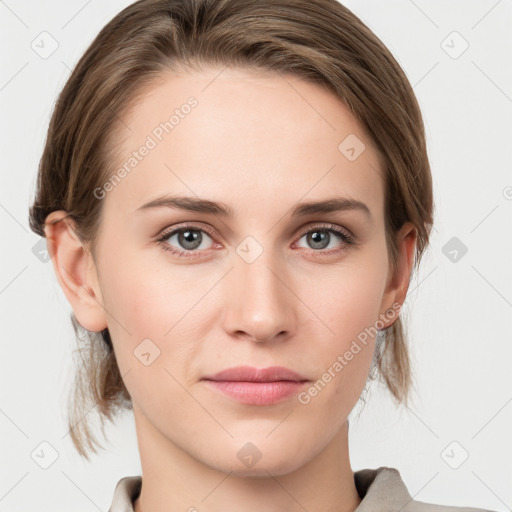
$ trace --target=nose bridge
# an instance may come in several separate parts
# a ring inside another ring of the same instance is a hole
[[[288,333],[293,327],[293,293],[288,289],[285,268],[282,258],[269,247],[257,246],[253,240],[246,240],[237,247],[237,252],[234,256],[234,269],[230,274],[226,315],[225,320],[225,328],[233,334],[237,332],[243,332],[258,341],[266,341],[273,338],[283,331]]]

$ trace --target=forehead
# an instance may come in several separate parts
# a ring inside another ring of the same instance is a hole
[[[379,155],[360,123],[343,103],[324,86],[307,81],[293,74],[249,71],[229,68],[209,68],[202,71],[167,72],[155,83],[142,92],[120,119],[121,123],[114,142],[115,157],[110,170],[111,182],[104,207],[113,208],[117,211],[134,212],[141,204],[165,193],[193,195],[230,204],[235,211],[253,213],[256,200],[258,216],[278,210],[284,213],[302,199],[322,199],[336,194],[362,200],[371,204],[378,215],[382,213],[384,192]]]

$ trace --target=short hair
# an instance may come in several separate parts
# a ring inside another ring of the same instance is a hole
[[[201,69],[201,65],[228,66],[246,70],[288,72],[327,88],[349,108],[376,147],[384,173],[386,242],[390,264],[395,270],[399,255],[395,234],[406,221],[412,222],[417,232],[415,262],[416,268],[429,241],[433,212],[432,183],[422,116],[412,88],[403,70],[379,38],[351,11],[335,0],[139,0],[125,8],[104,26],[75,66],[55,104],[39,166],[35,197],[29,213],[29,225],[34,232],[44,237],[45,218],[53,211],[63,209],[74,222],[78,236],[93,253],[101,218],[102,202],[91,192],[108,180],[116,151],[114,141],[122,126],[118,121],[123,112],[167,71]],[[103,425],[104,418],[111,420],[117,411],[131,408],[131,399],[119,371],[108,329],[97,333],[84,330],[72,312],[71,317],[81,356],[68,406],[70,433],[74,446],[84,458],[99,445],[89,426],[86,414],[96,405]],[[399,317],[386,329],[382,344],[376,345],[370,380],[379,375],[398,404],[406,404],[411,382],[411,368],[403,321]]]

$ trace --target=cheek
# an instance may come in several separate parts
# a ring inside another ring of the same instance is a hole
[[[185,408],[187,398],[178,382],[184,382],[183,374],[186,375],[190,366],[190,358],[196,349],[196,337],[192,331],[198,322],[197,313],[192,306],[198,302],[202,290],[192,287],[179,276],[179,270],[172,273],[168,272],[164,278],[154,266],[148,266],[141,262],[131,262],[125,258],[122,266],[111,272],[105,285],[108,291],[107,300],[109,316],[108,326],[111,333],[118,365],[125,384],[134,401],[146,411],[175,410],[182,402]]]
[[[318,316],[325,319],[325,325],[321,331],[325,334],[317,336],[319,349],[317,353],[322,355],[321,365],[323,369],[331,368],[337,362],[342,361],[344,375],[349,372],[354,375],[362,371],[369,364],[373,355],[375,327],[379,312],[380,298],[376,284],[371,282],[364,284],[359,280],[352,282],[345,281],[343,289],[337,289],[335,293],[327,294],[317,298],[323,302],[326,314]],[[332,370],[340,374],[341,370],[338,366]]]
[[[319,380],[319,389],[330,388],[326,393],[322,392],[325,400],[337,401],[342,400],[347,404],[351,403],[349,396],[356,400],[364,385],[374,353],[376,332],[387,275],[387,261],[386,254],[379,246],[372,249],[356,253],[328,275],[319,272],[309,277],[301,291],[311,312],[307,315],[313,319],[309,325],[315,332],[308,338],[314,338],[316,350],[310,351],[311,361],[315,361]],[[306,345],[302,350],[308,350]]]
[[[209,322],[216,316],[211,313],[211,303],[205,297],[218,279],[211,273],[199,276],[192,266],[176,266],[166,265],[161,262],[157,265],[148,262],[151,258],[121,257],[122,265],[117,265],[113,259],[105,261],[103,273],[106,277],[104,281],[106,308],[108,312],[108,325],[116,352],[117,359],[122,375],[130,371],[131,382],[141,378],[140,384],[147,386],[158,386],[162,384],[169,386],[169,382],[159,382],[160,377],[169,380],[169,374],[163,372],[164,367],[174,374],[182,372],[186,374],[194,355],[199,349],[199,344],[210,327]],[[144,360],[155,360],[144,369]],[[151,378],[159,381],[152,383]]]
[[[105,281],[107,310],[112,316],[111,322],[114,324],[122,322],[126,330],[131,333],[131,337],[153,337],[160,339],[173,328],[174,324],[189,310],[198,299],[200,294],[204,292],[194,276],[193,271],[184,266],[163,266],[161,261],[156,265],[151,258],[134,255],[130,257],[128,250],[125,256],[119,256],[123,264],[118,264],[113,261],[106,261],[105,272],[107,277]],[[114,329],[120,326],[113,325]]]
[[[353,253],[351,257],[338,266],[332,273],[319,272],[311,277],[308,281],[302,292],[311,308],[326,324],[324,329],[331,339],[338,340],[342,345],[365,329],[374,326],[379,316],[387,279],[387,260],[385,252],[376,247],[375,248]]]

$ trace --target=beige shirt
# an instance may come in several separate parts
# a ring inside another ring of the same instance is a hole
[[[356,488],[362,500],[354,512],[468,512],[493,512],[488,510],[470,507],[444,506],[416,501],[412,499],[397,469],[386,467],[381,467],[377,469],[365,469],[354,472],[354,477]],[[142,483],[142,476],[124,477],[117,483],[109,512],[133,512],[133,502],[139,495]]]

